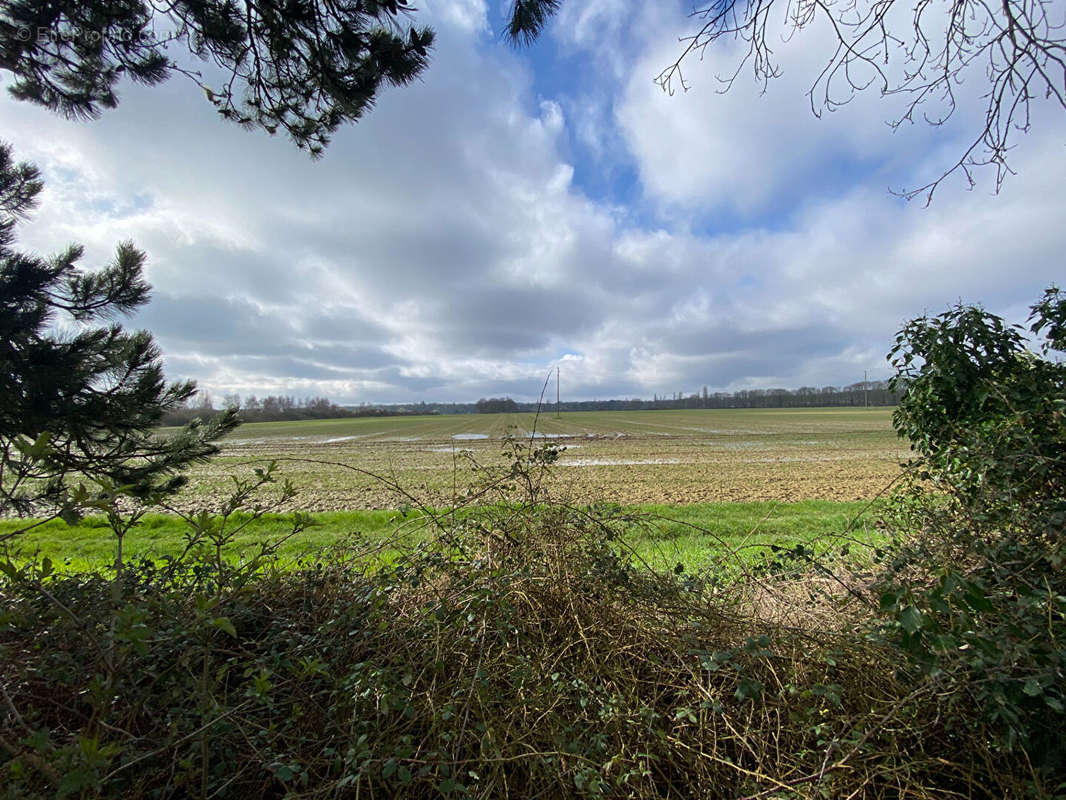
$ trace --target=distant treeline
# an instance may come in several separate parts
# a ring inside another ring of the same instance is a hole
[[[846,387],[803,387],[793,390],[784,389],[746,390],[733,393],[709,392],[706,387],[700,392],[686,395],[680,392],[672,396],[656,396],[652,399],[626,399],[579,401],[563,401],[560,406],[561,411],[620,411],[686,409],[757,408],[840,407],[891,406],[898,404],[899,394],[889,390],[887,381],[857,382]],[[425,403],[392,405],[385,407],[395,412],[418,414],[431,413],[446,414],[533,412],[539,407],[537,403],[516,401],[508,397],[480,399],[475,403]],[[540,408],[554,410],[557,404],[545,400]]]
[[[268,396],[261,399],[252,396],[242,401],[240,395],[226,395],[217,407],[208,393],[203,393],[197,403],[176,409],[165,416],[161,424],[165,426],[183,425],[195,418],[209,416],[222,408],[236,407],[240,409],[240,418],[245,422],[263,422],[366,417],[401,416],[439,413],[423,406],[414,405],[412,411],[405,406],[374,406],[366,405],[355,407],[338,406],[325,397],[298,399],[286,396]]]
[[[689,409],[838,407],[889,406],[898,404],[899,394],[891,391],[886,381],[869,381],[842,387],[802,387],[798,389],[764,389],[744,390],[732,393],[709,392],[705,386],[701,392],[643,399],[625,399],[561,402],[561,411],[619,411]],[[474,403],[424,403],[348,406],[339,406],[323,397],[301,399],[279,396],[267,396],[261,400],[253,396],[242,401],[239,395],[225,395],[219,408],[238,407],[245,422],[279,421],[355,417],[380,417],[437,414],[501,413],[537,411],[538,403],[516,401],[509,397],[483,398]],[[217,407],[206,392],[198,403],[175,410],[165,417],[163,425],[182,425],[194,418],[213,414]],[[555,402],[545,402],[540,408],[554,410]]]
[[[581,401],[563,401],[559,406],[561,411],[611,411],[690,409],[834,407],[891,406],[898,404],[900,394],[889,389],[887,381],[857,382],[846,387],[803,387],[793,390],[786,389],[744,390],[732,393],[709,392],[706,386],[701,392],[686,395],[680,392],[670,396],[655,396],[652,400],[628,399]],[[476,404],[431,404],[438,413],[494,413],[537,410],[538,404],[517,402],[509,398],[480,399]],[[555,409],[556,403],[545,401],[541,407]]]
[[[513,413],[521,410],[521,406],[512,399],[508,397],[483,399],[477,401],[475,405],[475,409],[477,413]]]

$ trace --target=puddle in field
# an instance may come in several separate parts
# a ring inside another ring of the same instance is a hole
[[[306,440],[314,438],[309,436],[287,436],[283,437],[247,438],[234,438],[225,441],[225,444],[231,446],[237,446],[256,445],[281,442]]]
[[[485,440],[489,438],[488,434],[472,433],[462,433],[458,434],[454,434],[450,437],[454,440]]]
[[[706,428],[698,429],[692,430],[699,430],[703,432],[715,435],[725,435],[729,436],[740,435],[766,435],[766,431],[762,431],[745,429],[724,429]]]
[[[750,459],[745,459],[745,463],[769,463],[822,462],[843,461],[852,460],[847,456],[781,456],[777,457]]]
[[[365,438],[366,434],[361,435],[352,435],[330,438],[323,440],[323,443],[334,443],[347,441]]]
[[[535,432],[531,434],[522,430],[522,438],[547,439],[555,439],[572,438],[572,434],[563,434],[549,433]]]
[[[474,452],[468,448],[453,446],[434,446],[422,448],[422,452],[436,452],[440,453],[467,452]],[[560,449],[568,451],[575,449],[579,449],[583,447],[583,445],[567,445]]]
[[[609,459],[587,458],[578,458],[558,462],[558,466],[573,466],[577,467],[586,466],[643,465],[657,465],[674,464],[683,463],[678,459]]]

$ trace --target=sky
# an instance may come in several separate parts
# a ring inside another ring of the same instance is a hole
[[[120,106],[94,121],[73,122],[4,95],[0,100],[0,136],[41,169],[47,184],[32,220],[19,228],[20,247],[48,254],[76,241],[86,246],[85,268],[106,264],[122,240],[146,250],[153,300],[126,323],[155,334],[169,379],[193,378],[211,394],[325,396],[338,403],[470,402],[488,395],[535,401],[549,373],[559,366],[563,398],[577,400],[847,384],[891,376],[885,356],[905,321],[965,301],[1021,323],[1046,287],[1066,276],[1066,116],[1048,103],[1036,103],[1031,131],[1017,136],[1009,176],[997,195],[994,172],[978,170],[972,191],[957,177],[940,185],[930,206],[889,192],[927,184],[962,154],[982,109],[966,101],[946,126],[887,125],[900,108],[873,90],[816,119],[806,93],[827,55],[825,32],[815,28],[774,44],[782,75],[764,88],[746,68],[726,94],[717,78],[735,65],[736,45],[727,43],[685,66],[688,91],[663,92],[653,80],[681,52],[678,38],[693,29],[684,4],[569,0],[536,45],[515,49],[502,38],[505,8],[494,0],[421,0],[416,18],[438,31],[431,65],[413,86],[385,90],[367,117],[338,131],[324,157],[313,161],[288,140],[221,121],[195,84],[179,77],[153,88],[120,85]],[[983,88],[977,72],[962,91],[976,97]]]

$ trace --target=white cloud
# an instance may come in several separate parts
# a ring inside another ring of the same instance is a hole
[[[436,2],[436,0],[427,0],[423,12],[417,16],[420,24],[426,16],[432,25],[438,19],[449,25],[468,32],[474,33],[483,32],[488,29],[487,12],[487,6],[484,0],[451,0],[444,2]]]
[[[614,113],[640,174],[646,194],[670,213],[690,211],[727,213],[747,222],[838,193],[857,181],[880,188],[913,189],[937,177],[960,157],[985,120],[984,75],[976,66],[954,90],[959,106],[942,127],[924,123],[923,116],[937,117],[948,109],[934,98],[916,111],[914,124],[888,125],[904,116],[911,94],[881,95],[882,80],[869,68],[852,67],[827,83],[819,77],[838,44],[834,30],[820,18],[801,30],[793,32],[787,20],[771,16],[766,38],[778,76],[765,82],[756,76],[747,41],[726,37],[682,61],[682,75],[671,82],[669,94],[651,80],[680,57],[685,43],[680,40],[698,30],[699,20],[659,17],[654,34],[645,33],[645,45],[634,51]],[[879,64],[894,86],[913,64],[906,63],[902,48],[889,47],[890,61]],[[898,35],[907,36],[912,22],[902,9],[886,25]],[[853,89],[870,81],[865,92]],[[961,175],[947,182],[959,186]],[[837,105],[826,108],[827,97]],[[1024,146],[1024,135],[1015,139]]]
[[[88,265],[108,260],[118,240],[130,238],[148,252],[156,299],[136,320],[157,333],[171,375],[197,377],[212,392],[324,394],[338,401],[470,400],[499,393],[535,399],[550,366],[561,361],[569,397],[647,396],[682,391],[844,383],[884,375],[883,355],[901,322],[927,309],[935,313],[958,298],[1016,314],[1060,273],[1066,235],[1059,222],[1066,193],[1061,121],[1050,116],[1017,153],[1018,174],[998,197],[946,187],[929,210],[886,193],[890,175],[919,176],[941,155],[929,130],[893,135],[883,127],[884,109],[871,99],[818,122],[806,106],[802,70],[791,71],[763,98],[741,84],[725,97],[712,94],[714,60],[704,64],[693,92],[667,98],[650,81],[675,51],[678,19],[667,24],[661,8],[624,21],[614,0],[574,0],[553,31],[568,32],[573,53],[594,47],[593,64],[618,47],[618,70],[565,97],[537,96],[526,56],[485,40],[483,3],[432,4],[440,44],[424,81],[386,93],[366,119],[341,131],[323,159],[312,163],[287,141],[246,132],[218,120],[193,87],[175,81],[155,89],[126,88],[120,109],[91,124],[74,124],[11,99],[0,102],[0,116],[18,157],[38,161],[49,181],[39,214],[20,236],[23,245],[48,252],[76,240],[89,246]],[[575,135],[604,143],[595,169],[612,170],[627,142],[642,182],[631,194],[647,198],[621,210],[591,193],[566,142]],[[792,64],[811,64],[811,52],[781,48]],[[598,101],[583,109],[582,92]]]

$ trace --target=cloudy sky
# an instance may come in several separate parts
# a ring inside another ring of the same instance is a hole
[[[729,93],[721,95],[716,77],[733,63],[730,45],[688,65],[689,91],[666,95],[652,79],[679,54],[678,36],[691,29],[683,4],[611,0],[565,0],[562,12],[536,46],[516,51],[500,38],[504,9],[496,0],[422,0],[418,17],[439,33],[432,64],[415,86],[387,91],[364,121],[339,131],[324,158],[313,162],[286,140],[221,122],[195,85],[179,77],[152,89],[123,86],[120,107],[91,122],[71,122],[5,96],[0,101],[0,136],[41,167],[48,184],[33,222],[21,228],[22,247],[54,253],[71,241],[87,245],[86,267],[106,263],[122,239],[147,250],[154,298],[131,323],[152,330],[164,351],[169,378],[192,377],[212,393],[326,395],[336,402],[472,401],[492,394],[535,400],[549,370],[560,364],[564,397],[586,399],[758,388],[838,385],[890,375],[884,356],[905,320],[962,300],[1021,321],[1047,285],[1066,276],[1066,117],[1049,106],[1036,106],[1032,133],[1018,137],[1010,162],[1015,172],[996,196],[994,173],[979,171],[973,192],[959,179],[942,184],[931,206],[902,201],[888,190],[923,185],[958,158],[973,133],[974,106],[943,127],[886,125],[898,108],[872,93],[816,120],[805,93],[827,55],[818,29],[775,43],[783,74],[764,92],[745,70]]]

